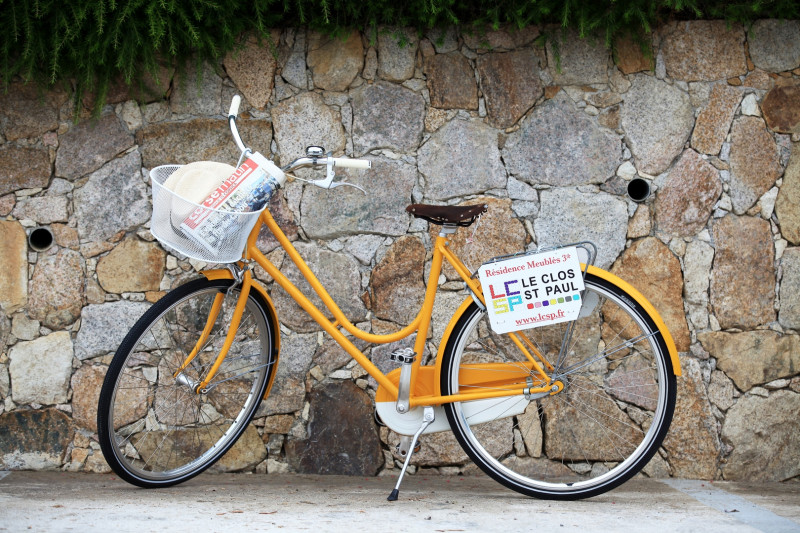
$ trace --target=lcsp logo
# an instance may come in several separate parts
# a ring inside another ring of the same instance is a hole
[[[496,294],[492,283],[489,286],[492,302],[495,313],[505,313],[514,310],[514,307],[523,304],[523,300],[519,290],[515,291],[509,290],[511,285],[519,283],[519,280],[512,280],[504,283],[505,292],[500,294]]]
[[[493,308],[496,314],[512,312],[518,307],[532,309],[550,306],[572,301],[578,298],[579,289],[574,281],[575,273],[571,270],[562,270],[555,273],[545,273],[540,276],[541,286],[537,282],[536,276],[530,276],[526,278],[506,281],[495,290],[495,283],[489,283],[489,289]]]

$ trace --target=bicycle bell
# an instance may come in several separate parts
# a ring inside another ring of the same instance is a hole
[[[306,153],[307,157],[314,158],[319,158],[324,156],[325,152],[323,147],[319,146],[308,146],[306,149]]]

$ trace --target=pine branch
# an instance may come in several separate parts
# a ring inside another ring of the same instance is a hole
[[[130,84],[141,78],[140,72],[157,73],[159,60],[178,65],[188,60],[203,61],[218,58],[240,46],[244,34],[252,33],[260,38],[268,36],[271,28],[306,26],[338,36],[357,28],[374,39],[380,26],[414,27],[420,33],[429,28],[457,25],[480,32],[509,25],[518,28],[556,24],[562,28],[576,30],[580,36],[596,38],[611,49],[619,35],[647,35],[664,20],[709,17],[747,24],[758,18],[800,18],[800,3],[796,0],[492,0],[255,0],[247,2],[233,0],[0,0],[0,75],[6,88],[14,76],[38,80],[44,87],[74,79],[76,95],[90,92],[100,96],[100,103],[111,82],[120,77]],[[538,43],[548,39],[546,32]]]

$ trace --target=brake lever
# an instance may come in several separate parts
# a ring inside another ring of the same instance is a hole
[[[331,183],[329,188],[334,188],[342,186],[347,186],[355,188],[361,191],[365,196],[367,195],[366,191],[362,187],[352,183],[347,182],[343,180],[344,181],[335,182]]]
[[[331,152],[329,152],[326,172],[326,176],[324,180],[303,180],[312,185],[325,189],[332,189],[341,186],[348,186],[353,187],[361,191],[366,197],[367,193],[363,188],[357,185],[344,181],[335,182],[334,180],[336,177]]]

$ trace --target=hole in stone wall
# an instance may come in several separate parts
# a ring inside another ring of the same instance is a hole
[[[50,229],[45,227],[39,227],[32,230],[28,238],[28,242],[31,249],[38,252],[45,251],[51,247],[54,241],[54,237]]]
[[[627,194],[634,202],[644,202],[650,195],[651,190],[650,185],[647,181],[641,178],[634,178],[629,183],[627,187]]]

